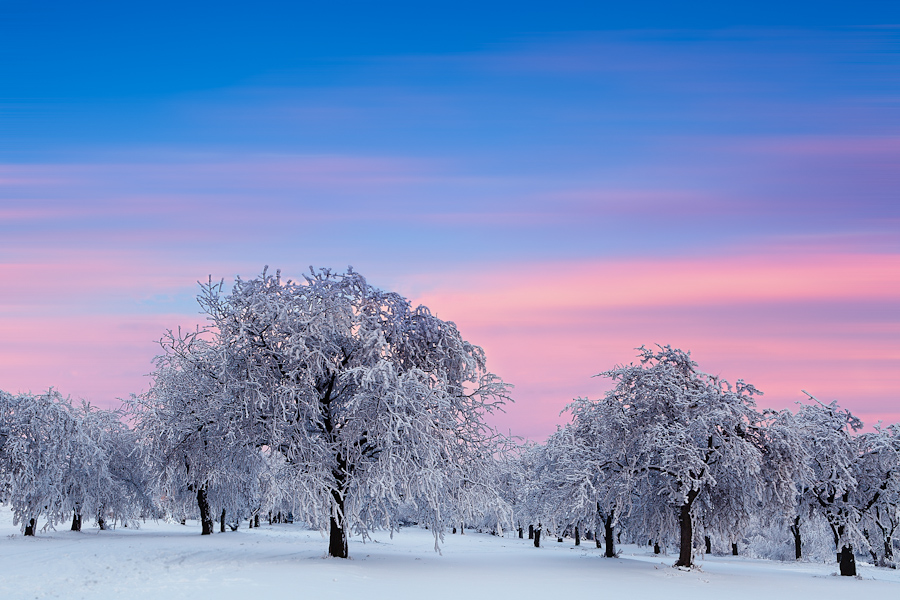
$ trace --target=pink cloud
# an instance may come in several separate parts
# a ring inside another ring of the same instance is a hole
[[[132,393],[139,393],[150,385],[147,374],[152,371],[152,358],[161,352],[157,343],[168,328],[193,328],[199,321],[182,315],[155,315],[149,316],[116,315],[112,316],[54,317],[36,317],[0,320],[3,331],[3,343],[0,349],[0,381],[4,390],[9,392],[42,391],[52,386],[65,395],[85,399],[104,408],[118,406],[118,398],[126,398]]]
[[[870,423],[878,419],[900,421],[896,390],[900,388],[900,324],[894,308],[900,301],[900,255],[824,250],[793,247],[744,248],[744,254],[703,258],[619,259],[523,264],[480,264],[467,271],[439,271],[406,279],[399,289],[444,318],[455,321],[466,338],[486,348],[490,368],[515,385],[515,403],[493,423],[516,434],[541,438],[560,422],[559,411],[576,396],[599,397],[609,383],[592,375],[634,359],[636,345],[662,343],[691,350],[703,369],[732,381],[743,377],[763,390],[762,406],[787,407],[804,398],[803,388],[827,401],[836,399]],[[0,388],[12,391],[40,390],[52,385],[64,392],[106,405],[147,387],[152,357],[160,351],[156,343],[167,328],[195,326],[203,317],[197,313],[133,314],[140,308],[132,303],[131,314],[104,314],[102,303],[106,296],[140,299],[169,294],[195,295],[199,268],[189,261],[151,259],[126,253],[69,252],[64,259],[49,249],[43,259],[0,265],[0,332]],[[202,267],[216,275],[235,273],[234,264]],[[251,277],[261,266],[239,272]]]
[[[900,388],[900,323],[888,309],[900,300],[900,256],[887,254],[838,254],[832,253],[658,260],[607,260],[521,265],[499,265],[475,273],[444,273],[415,280],[415,300],[428,306],[440,317],[456,321],[466,338],[485,347],[491,368],[517,387],[513,395],[518,402],[494,422],[529,436],[546,436],[560,420],[557,413],[576,396],[598,397],[609,384],[592,376],[617,364],[634,361],[636,345],[660,343],[691,350],[703,369],[732,381],[742,377],[766,392],[760,405],[782,408],[804,399],[803,388],[828,401],[836,399],[869,422],[900,420],[896,390]]]

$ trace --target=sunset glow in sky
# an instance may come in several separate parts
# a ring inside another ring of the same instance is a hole
[[[627,9],[597,2],[554,2],[552,9],[511,2],[345,3],[310,8],[294,2],[222,3],[58,3],[13,1],[0,4],[0,389],[12,392],[56,389],[106,407],[147,388],[157,341],[168,328],[193,327],[203,319],[194,300],[198,280],[256,276],[266,264],[296,279],[310,266],[353,267],[374,284],[425,304],[487,352],[489,368],[515,386],[512,405],[492,422],[515,434],[541,439],[563,421],[558,412],[574,397],[602,395],[608,384],[592,375],[635,359],[635,347],[659,343],[689,349],[704,371],[751,382],[765,393],[760,404],[782,409],[806,398],[801,389],[848,408],[868,423],[900,420],[900,2],[762,3],[736,10],[723,3],[632,2]]]

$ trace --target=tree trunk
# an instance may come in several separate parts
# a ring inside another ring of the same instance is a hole
[[[710,538],[708,535],[704,536],[705,550],[705,554],[712,554],[711,545],[711,540]]]
[[[893,541],[891,536],[884,536],[884,555],[885,561],[893,561]]]
[[[578,546],[581,544],[581,540],[579,528],[576,526],[574,530],[575,541],[575,545]]]
[[[224,533],[225,531],[225,523],[226,511],[227,510],[223,509],[220,516],[220,533]]]
[[[254,517],[254,526],[257,528],[259,528],[259,516],[257,513]]]
[[[732,555],[734,556],[738,556],[739,554],[738,550],[738,546],[736,542],[733,542],[732,545]]]
[[[857,574],[855,559],[852,548],[852,546],[844,545],[839,555],[840,575],[843,576],[856,576]]]
[[[676,566],[692,567],[692,533],[691,503],[696,494],[692,492],[689,496],[688,502],[685,502],[680,508],[679,520],[680,526],[680,547],[679,558],[675,565]]]
[[[661,553],[661,549],[658,543],[659,542],[654,542],[654,554],[659,554]]]
[[[207,495],[207,491],[205,485],[198,488],[197,497],[197,501],[201,519],[202,529],[202,535],[209,535],[213,534],[214,524],[210,506]]]
[[[33,518],[31,518],[25,528],[24,536],[35,536],[36,520]]]
[[[800,521],[800,516],[796,516],[793,525],[791,525],[790,530],[794,538],[795,559],[800,560],[802,556],[801,540]]]
[[[330,520],[330,528],[329,555],[337,558],[348,558],[348,546],[347,533],[345,527],[346,520],[344,510],[345,506],[343,492],[345,477],[343,472],[339,471],[334,473],[337,484],[337,487],[331,490],[334,507]]]
[[[522,527],[520,526],[518,529],[518,535],[519,539],[523,539],[524,537],[524,532]]]
[[[82,518],[79,512],[73,510],[73,518],[71,528],[72,531],[81,531],[82,527]]]
[[[528,528],[528,539],[533,541],[534,537],[534,528],[533,524],[530,524]]]
[[[534,529],[534,547],[539,548],[540,546],[541,529],[542,530],[540,523],[537,528]]]
[[[614,511],[610,511],[604,520],[604,528],[605,532],[604,536],[605,544],[605,556],[609,558],[615,557],[614,536],[613,525]]]

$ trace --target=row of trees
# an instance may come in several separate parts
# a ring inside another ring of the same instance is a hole
[[[640,348],[640,362],[601,373],[615,384],[601,400],[578,399],[566,408],[573,420],[541,445],[532,445],[506,462],[509,497],[520,523],[549,522],[559,531],[574,529],[604,531],[607,557],[614,555],[613,542],[623,532],[630,541],[678,546],[677,566],[691,566],[695,543],[703,539],[708,553],[712,538],[727,541],[736,553],[738,543],[752,528],[791,533],[796,558],[801,559],[803,530],[825,523],[830,531],[842,575],[856,575],[854,549],[866,549],[877,563],[893,566],[893,537],[900,522],[900,426],[878,427],[860,434],[861,421],[835,403],[824,405],[813,398],[796,411],[757,410],[754,399],[760,392],[742,380],[733,385],[717,377],[701,373],[688,353],[667,346],[656,349]]]
[[[614,388],[599,400],[578,399],[567,408],[572,420],[542,444],[513,444],[485,425],[485,417],[508,401],[508,385],[486,370],[484,351],[462,339],[456,327],[397,295],[373,288],[358,273],[310,270],[301,282],[283,281],[279,273],[238,281],[227,294],[221,282],[202,285],[199,299],[209,325],[188,333],[170,331],[164,338],[149,391],[125,402],[124,414],[71,403],[52,390],[43,396],[0,394],[0,501],[9,503],[28,534],[41,515],[52,525],[72,517],[75,529],[83,516],[128,523],[145,516],[200,517],[203,534],[213,533],[214,520],[258,523],[259,514],[289,514],[329,533],[329,555],[347,558],[349,531],[365,535],[372,527],[396,528],[401,521],[414,521],[434,531],[436,549],[443,531],[467,524],[499,531],[536,525],[556,534],[592,532],[612,557],[616,539],[679,547],[678,565],[691,566],[696,541],[727,541],[734,548],[753,528],[791,533],[798,560],[806,537],[825,522],[844,574],[855,572],[854,550],[868,550],[881,564],[893,564],[893,534],[900,522],[900,431],[894,426],[859,434],[861,423],[845,409],[813,401],[794,412],[756,409],[754,386],[703,374],[688,353],[670,347],[640,348],[640,362],[605,371]]]
[[[140,457],[136,454],[137,442],[135,433],[123,423],[119,412],[98,409],[86,403],[75,406],[53,389],[42,395],[23,394],[15,395],[0,391],[0,501],[12,506],[15,521],[21,524],[25,535],[34,535],[38,516],[44,516],[50,525],[71,519],[73,530],[80,530],[83,516],[94,518],[103,529],[109,519],[127,522],[137,514],[152,514],[153,505]]]

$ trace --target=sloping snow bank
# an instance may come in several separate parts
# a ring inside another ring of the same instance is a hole
[[[708,557],[699,561],[702,569],[688,572],[672,568],[675,557],[656,556],[644,548],[624,546],[620,559],[604,559],[591,542],[578,547],[551,539],[544,548],[534,549],[530,541],[479,534],[447,535],[440,556],[433,551],[432,533],[416,528],[404,529],[393,538],[382,532],[366,543],[350,538],[351,560],[325,558],[327,539],[298,525],[276,525],[200,537],[197,523],[179,524],[146,522],[139,530],[130,529],[41,532],[34,539],[21,536],[6,508],[0,508],[0,598],[176,599],[180,598],[253,599],[289,597],[365,599],[369,600],[418,598],[463,600],[508,598],[557,598],[587,595],[618,598],[717,599],[777,600],[807,598],[844,600],[855,597],[900,597],[900,572],[860,566],[861,579],[835,577],[835,564],[787,563],[729,557]]]

